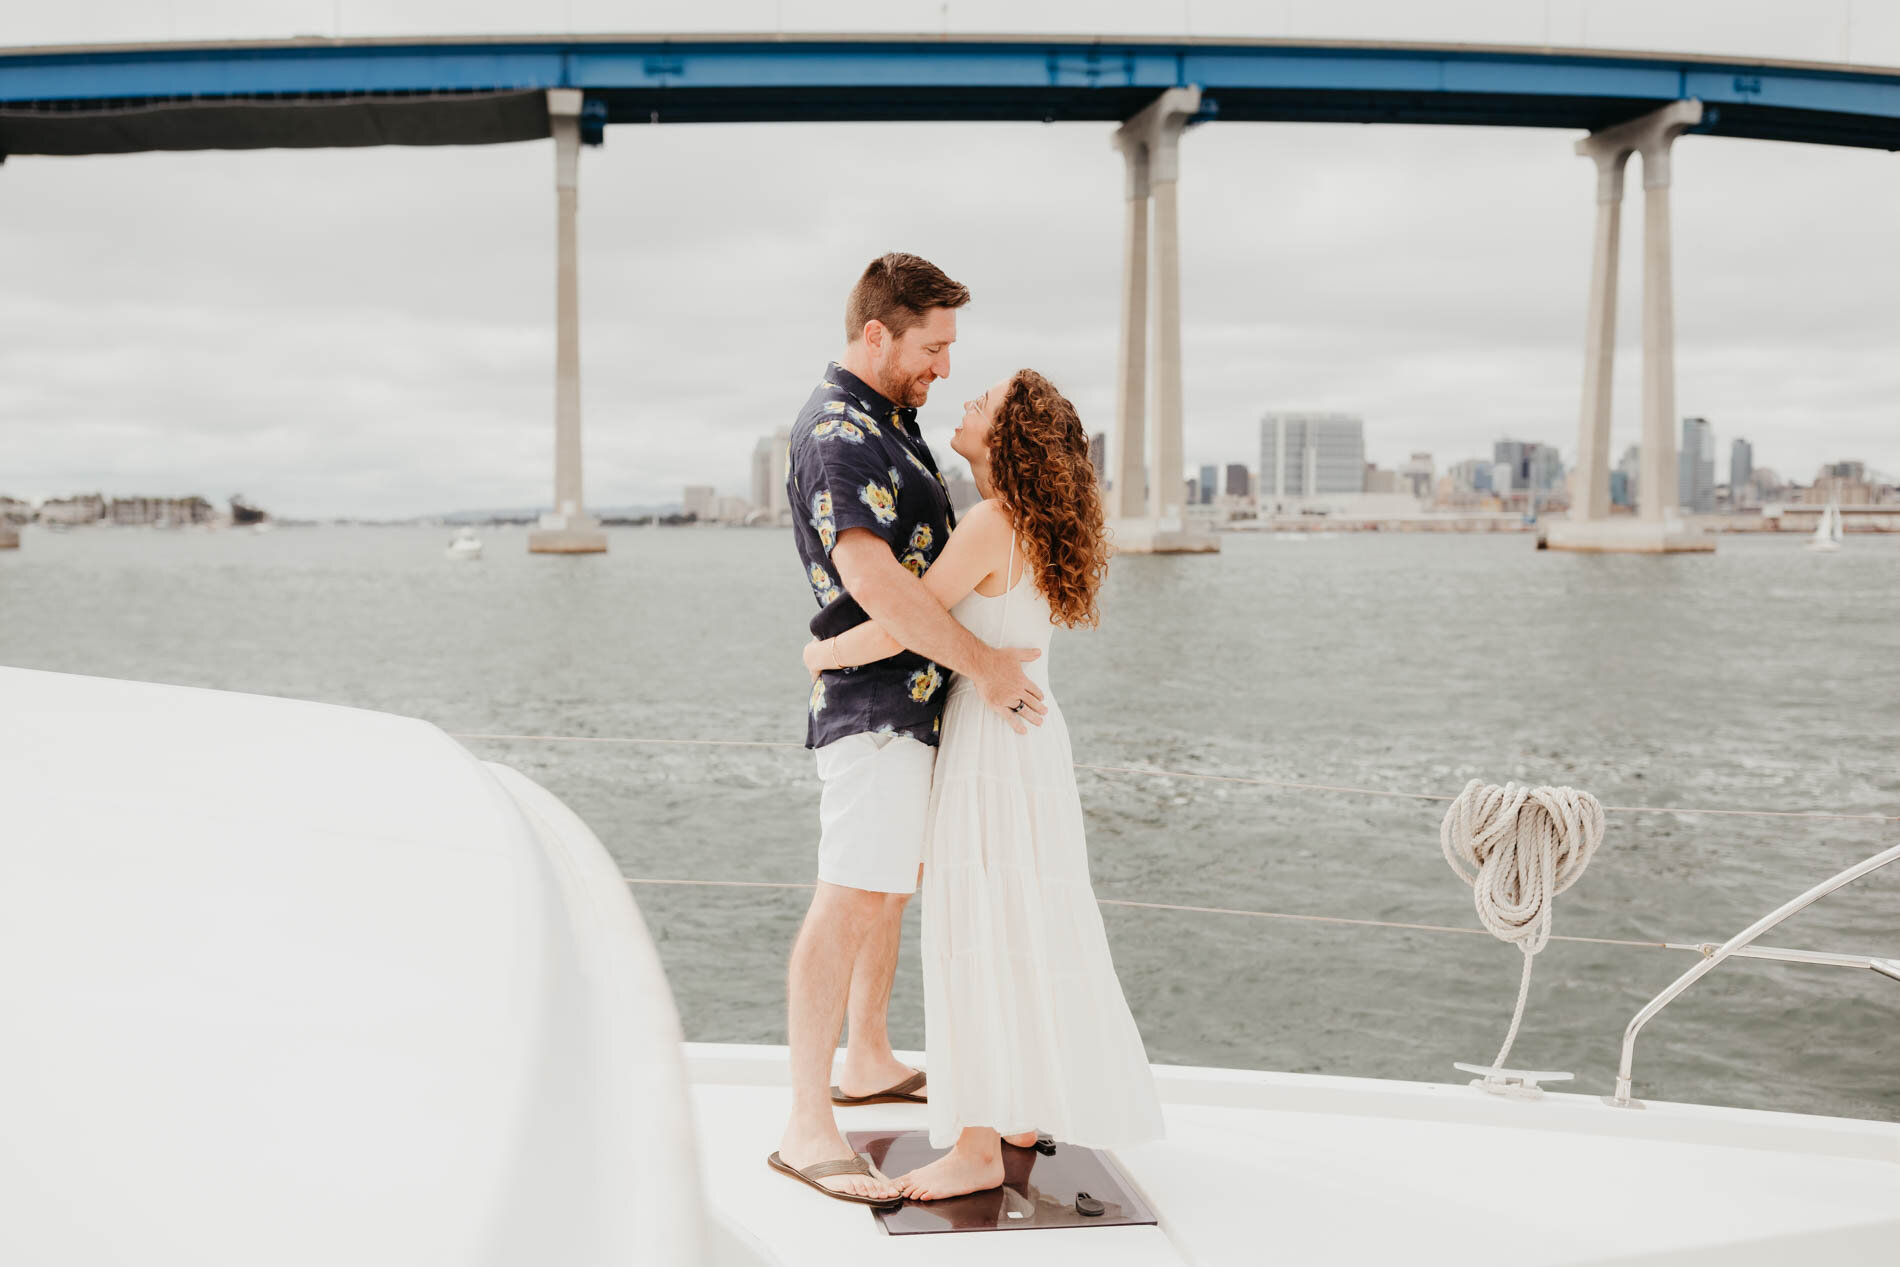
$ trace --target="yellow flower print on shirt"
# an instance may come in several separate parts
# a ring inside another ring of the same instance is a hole
[[[856,409],[847,410],[849,417],[871,436],[876,437],[881,436],[881,432],[877,424],[868,414]]]
[[[815,716],[825,708],[826,700],[825,682],[822,676],[814,681],[810,699],[809,707],[811,714]]]
[[[934,538],[930,526],[926,524],[919,524],[914,529],[909,539],[909,545],[911,549],[921,551],[928,551],[931,547]]]
[[[824,403],[821,408],[823,413],[833,415],[842,415],[848,407],[844,401],[832,400]]]
[[[903,555],[900,559],[901,564],[919,578],[923,577],[929,565],[929,560],[921,553],[914,550]]]
[[[943,679],[935,664],[927,664],[925,668],[912,673],[907,680],[910,699],[915,702],[923,703],[928,701],[942,685]]]
[[[836,541],[835,523],[832,515],[833,505],[830,493],[822,490],[814,496],[812,503],[813,518],[810,522],[818,534],[822,547],[829,553]]]
[[[822,566],[814,562],[809,569],[808,578],[822,606],[827,606],[841,596],[841,591]]]
[[[932,474],[928,467],[913,453],[906,450],[905,455],[911,464],[921,473],[927,476]]]
[[[872,481],[862,487],[859,495],[861,500],[872,512],[878,523],[885,524],[893,522],[897,515],[894,496],[890,490]]]
[[[866,440],[863,431],[854,424],[845,420],[840,416],[829,416],[820,419],[813,425],[812,434],[815,439],[821,440],[837,437],[854,444],[862,444]]]
[[[893,489],[900,489],[904,486],[899,470],[894,467],[889,467],[887,471]]]

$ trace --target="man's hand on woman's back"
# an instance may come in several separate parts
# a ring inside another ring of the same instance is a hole
[[[1023,671],[1022,664],[1039,658],[1042,653],[1034,648],[988,648],[981,671],[973,676],[986,705],[1004,717],[1018,734],[1026,733],[1025,722],[1041,726],[1046,709],[1041,692]]]

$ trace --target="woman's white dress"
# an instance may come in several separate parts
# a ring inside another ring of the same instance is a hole
[[[1034,1128],[1081,1147],[1124,1148],[1163,1135],[1162,1116],[1144,1046],[1117,979],[1091,882],[1070,740],[1060,707],[1048,686],[1050,607],[1026,574],[1002,596],[968,595],[951,609],[954,617],[991,646],[1039,648],[1044,654],[1024,669],[1044,694],[1045,721],[1021,736],[986,706],[972,682],[957,676],[948,694],[932,788],[924,851],[922,935],[930,1136],[933,1147],[949,1147],[965,1126],[987,1126],[1009,1135]]]

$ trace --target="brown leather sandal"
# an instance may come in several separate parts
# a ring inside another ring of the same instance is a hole
[[[830,1088],[831,1104],[838,1106],[858,1106],[891,1103],[907,1103],[924,1104],[928,1102],[927,1095],[915,1093],[917,1087],[924,1085],[926,1081],[926,1071],[918,1070],[902,1081],[882,1091],[860,1097],[847,1096],[835,1085]]]
[[[860,1174],[888,1181],[888,1177],[879,1171],[862,1152],[850,1158],[816,1163],[801,1170],[784,1161],[775,1151],[768,1157],[768,1165],[773,1169],[805,1183],[828,1197],[845,1202],[865,1205],[880,1209],[895,1209],[904,1205],[903,1197],[876,1198],[835,1190],[825,1186],[818,1180],[845,1174]]]

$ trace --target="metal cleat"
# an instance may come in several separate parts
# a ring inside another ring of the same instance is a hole
[[[1464,1062],[1454,1062],[1454,1067],[1465,1072],[1484,1075],[1473,1079],[1469,1085],[1483,1088],[1489,1093],[1524,1100],[1540,1099],[1544,1093],[1538,1083],[1574,1080],[1572,1072],[1519,1070],[1492,1066],[1481,1066]]]

